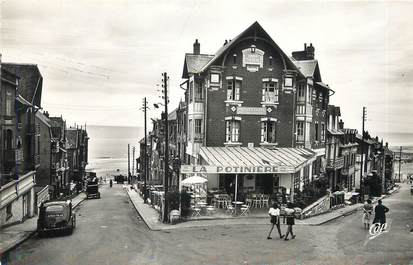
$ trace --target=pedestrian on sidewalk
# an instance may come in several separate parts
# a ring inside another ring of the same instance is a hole
[[[369,198],[364,205],[363,208],[363,223],[365,228],[368,229],[370,225],[370,221],[373,210],[373,207],[372,202]]]
[[[269,210],[270,220],[271,224],[271,228],[267,237],[267,239],[272,239],[271,236],[274,226],[277,226],[277,228],[279,235],[280,239],[284,238],[284,235],[282,235],[280,227],[280,210],[277,204],[275,203],[274,203]]]
[[[294,211],[293,206],[290,202],[285,210],[286,214],[287,232],[284,240],[289,240],[288,237],[290,233],[291,235],[291,239],[293,239],[296,237],[293,233],[293,225],[295,225],[295,209]]]
[[[386,214],[389,210],[386,206],[382,205],[382,200],[380,199],[378,200],[378,204],[375,208],[375,216],[373,221],[374,225],[375,223],[379,223],[382,225],[386,223]]]

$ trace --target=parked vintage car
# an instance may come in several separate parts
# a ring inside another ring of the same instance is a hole
[[[94,198],[100,199],[100,192],[98,190],[98,181],[99,180],[96,179],[88,181],[86,185],[86,189],[87,199]]]
[[[43,235],[49,232],[58,231],[70,233],[71,234],[76,226],[76,216],[74,212],[73,212],[71,200],[51,200],[45,202],[41,204],[39,211],[39,215],[37,223],[37,231],[39,235]]]

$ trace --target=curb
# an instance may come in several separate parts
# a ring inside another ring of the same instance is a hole
[[[36,233],[36,230],[32,231],[26,231],[26,234],[16,241],[15,244],[8,247],[2,252],[4,253],[0,253],[0,262],[1,260],[1,258],[6,255],[9,251],[15,248],[31,237]],[[73,210],[74,209],[82,203],[87,198],[83,198],[73,206]],[[81,194],[80,192],[79,194]],[[0,263],[1,265],[1,262]]]
[[[140,213],[138,209],[135,205],[135,204],[132,199],[127,189],[124,189],[129,199],[135,210],[141,218],[145,224],[148,228],[149,229],[153,231],[158,231],[162,229],[155,229],[149,225],[147,221],[145,219]]]

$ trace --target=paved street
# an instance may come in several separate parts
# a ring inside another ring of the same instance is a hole
[[[361,212],[342,218],[321,226],[294,226],[298,238],[287,242],[277,239],[275,232],[272,240],[266,240],[266,234],[268,229],[267,225],[224,226],[167,230],[168,231],[150,231],[135,212],[120,186],[116,185],[111,190],[107,187],[103,188],[102,199],[85,201],[78,209],[78,227],[72,236],[44,238],[33,238],[20,246],[9,255],[10,264],[139,264],[413,264],[413,249],[411,228],[413,217],[413,200],[405,184],[400,192],[384,200],[384,204],[390,208],[388,219],[390,226],[387,232],[370,241],[367,231],[361,227]]]

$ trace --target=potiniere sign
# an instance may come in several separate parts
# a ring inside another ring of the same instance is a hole
[[[260,174],[272,173],[276,174],[285,173],[295,173],[295,168],[286,166],[269,166],[271,165],[265,166],[213,166],[207,165],[209,166],[201,165],[181,165],[181,173],[185,174],[198,173],[204,173],[208,174],[209,173],[213,174],[226,173],[224,174],[232,173],[236,174],[237,173],[249,173]]]

